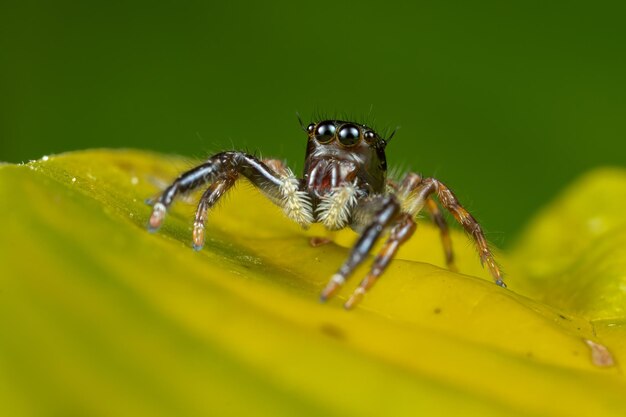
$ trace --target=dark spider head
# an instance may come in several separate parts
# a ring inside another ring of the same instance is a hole
[[[306,171],[318,161],[322,160],[333,161],[350,161],[358,166],[359,177],[368,183],[376,189],[383,187],[387,169],[385,151],[387,141],[381,137],[372,129],[365,125],[352,122],[336,120],[325,120],[309,124],[305,129],[308,135],[308,142],[306,160]]]

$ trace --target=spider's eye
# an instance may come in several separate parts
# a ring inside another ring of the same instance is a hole
[[[339,140],[343,146],[351,146],[355,145],[359,142],[360,136],[360,132],[357,126],[351,124],[347,124],[342,126],[339,130],[338,135]]]
[[[366,131],[363,136],[364,136],[365,141],[369,144],[373,144],[374,143],[376,138],[376,134],[372,131]]]
[[[315,128],[315,124],[313,123],[312,123],[308,125],[306,130],[307,130],[308,133],[312,133],[313,132]]]
[[[331,122],[321,122],[317,127],[315,134],[315,138],[319,143],[324,144],[329,143],[333,140],[335,135],[336,129],[335,125]]]

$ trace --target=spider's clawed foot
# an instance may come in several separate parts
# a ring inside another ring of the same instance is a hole
[[[161,226],[165,218],[167,211],[165,205],[160,202],[154,204],[151,216],[148,223],[148,230],[151,232],[156,232]]]
[[[349,310],[361,302],[365,295],[368,290],[372,287],[375,282],[377,277],[376,277],[371,274],[367,276],[353,292],[349,299],[344,303],[344,308]]]
[[[205,241],[205,228],[203,223],[195,222],[193,229],[193,248],[195,251],[199,251],[203,248]]]
[[[351,309],[359,303],[360,303],[364,296],[366,292],[364,288],[359,286],[355,290],[349,299],[344,303],[344,307],[347,311]]]
[[[148,230],[153,233],[159,230],[167,214],[167,208],[162,202],[156,202],[153,206],[152,212],[148,222]],[[205,243],[205,226],[203,221],[200,219],[193,224],[193,249],[196,251],[200,251],[203,247]]]
[[[354,291],[348,300],[344,304],[344,309],[350,310],[361,302],[368,290],[372,287],[376,280],[376,278],[370,274],[366,277]],[[325,302],[336,294],[341,288],[345,282],[345,278],[339,274],[335,274],[321,293],[320,298],[320,302]]]
[[[339,291],[345,282],[345,278],[339,274],[335,274],[330,280],[326,287],[322,291],[320,295],[320,301],[325,302]]]

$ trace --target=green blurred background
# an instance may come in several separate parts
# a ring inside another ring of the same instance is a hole
[[[390,165],[410,168],[445,181],[484,224],[490,240],[503,247],[510,243],[531,214],[578,174],[599,165],[626,165],[626,3],[521,2],[323,2],[240,3],[236,2],[57,2],[28,1],[0,4],[0,160],[18,162],[68,150],[101,147],[131,147],[201,157],[224,148],[245,148],[284,158],[300,170],[305,142],[294,115],[298,111],[307,122],[316,112],[371,119],[378,128],[402,126],[388,149]]]

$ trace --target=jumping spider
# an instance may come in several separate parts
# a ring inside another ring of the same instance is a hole
[[[336,293],[366,256],[383,233],[388,231],[389,237],[373,262],[372,268],[345,304],[346,309],[354,307],[379,278],[393,258],[401,244],[409,239],[416,229],[415,218],[424,207],[440,231],[446,261],[449,268],[454,270],[454,258],[447,226],[443,215],[433,197],[437,196],[440,204],[448,210],[474,240],[482,263],[486,264],[497,285],[506,288],[501,272],[490,250],[480,226],[471,214],[462,207],[450,189],[438,180],[410,173],[399,183],[387,179],[385,148],[390,138],[384,139],[366,125],[336,120],[325,120],[302,127],[308,136],[307,148],[303,178],[297,178],[283,162],[275,159],[260,159],[242,152],[230,151],[218,153],[200,165],[180,175],[155,201],[148,227],[154,231],[161,226],[168,208],[178,195],[209,185],[200,200],[195,216],[193,231],[193,245],[196,250],[202,249],[205,238],[205,222],[209,211],[234,184],[239,177],[244,177],[284,211],[287,216],[305,228],[314,223],[322,223],[328,230],[338,230],[349,226],[360,235],[346,260],[321,293],[321,300],[325,301]]]

